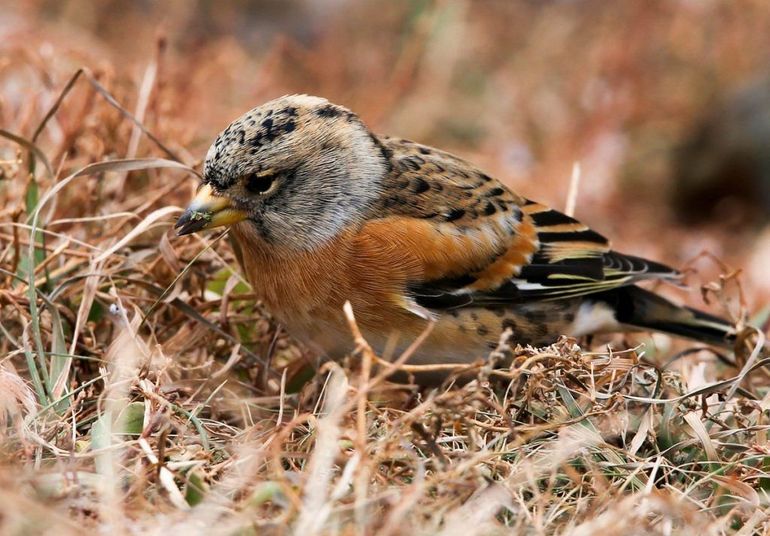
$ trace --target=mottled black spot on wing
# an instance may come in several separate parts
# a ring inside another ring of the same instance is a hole
[[[531,216],[535,225],[540,227],[544,227],[556,225],[580,223],[577,220],[565,214],[555,210],[548,210],[546,211],[536,213]]]
[[[528,264],[521,269],[518,278],[531,283],[536,283],[548,286],[556,286],[574,282],[565,278],[552,277],[556,275],[560,276],[579,277],[598,281],[604,279],[604,272],[603,259],[596,257],[592,258],[583,258],[566,260],[553,263],[537,263],[535,262]]]
[[[422,193],[430,189],[430,184],[425,180],[417,176],[412,182],[412,191],[417,194]]]
[[[414,156],[405,157],[400,159],[399,163],[404,171],[410,170],[415,171],[419,171],[424,164],[425,164],[425,160],[419,156],[413,155]]]
[[[458,208],[453,208],[446,214],[445,221],[449,222],[457,220],[465,216],[465,210]]]
[[[607,244],[607,239],[598,233],[590,229],[575,232],[571,231],[557,232],[538,232],[538,237],[541,243],[570,242],[591,242],[602,245]]]
[[[615,251],[610,251],[603,256],[604,267],[608,271],[629,274],[646,274],[663,276],[680,277],[680,272],[664,264],[635,256],[619,253]]]
[[[417,304],[428,309],[439,310],[450,310],[468,306],[473,302],[469,295],[461,295],[452,293],[454,289],[461,288],[470,283],[472,283],[473,279],[457,278],[459,279],[444,279],[426,283],[417,283],[409,285],[407,289],[408,293]]]

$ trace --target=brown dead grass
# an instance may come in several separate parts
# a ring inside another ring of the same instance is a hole
[[[628,122],[634,148],[645,144],[648,126],[687,105],[687,95],[667,95],[665,85],[712,70],[723,76],[751,70],[753,58],[731,64],[731,40],[751,19],[758,34],[770,11],[747,1],[744,12],[719,4],[726,13],[710,65],[692,68],[699,31],[682,26],[702,9],[653,1],[648,9],[615,6],[590,25],[571,7],[476,8],[473,4],[437,2],[383,13],[381,38],[401,45],[367,53],[366,29],[340,22],[312,48],[279,38],[256,58],[231,39],[217,38],[191,50],[169,52],[166,38],[132,70],[118,62],[109,35],[85,47],[70,35],[10,32],[0,59],[0,356],[0,455],[0,525],[5,534],[108,532],[124,533],[393,534],[597,534],[753,534],[767,530],[770,397],[759,332],[729,357],[663,338],[645,347],[630,338],[613,338],[613,350],[565,339],[546,349],[518,348],[510,368],[471,367],[472,382],[432,389],[386,382],[381,364],[361,339],[358,351],[343,363],[319,366],[270,321],[238,274],[230,251],[221,236],[175,237],[169,226],[190,195],[196,168],[211,136],[233,116],[277,91],[308,90],[347,102],[373,124],[475,155],[517,187],[528,176],[541,180],[537,197],[562,204],[574,159],[584,156],[576,215],[610,227],[627,195],[609,177],[598,191],[591,173],[612,176],[619,168],[614,156],[585,148],[622,132],[618,122]],[[641,238],[648,218],[638,218],[643,230],[619,228],[621,239],[654,255],[691,258],[692,231],[676,229],[653,244]],[[754,281],[744,282],[749,299],[740,299],[732,274],[706,292],[721,307],[756,308]],[[625,89],[621,100],[579,96],[590,77]],[[651,36],[670,39],[666,54],[682,58],[684,67],[652,62]],[[523,30],[506,43],[526,52],[509,59],[488,39],[506,35],[505,23]],[[494,160],[527,138],[536,163]],[[474,55],[465,56],[452,42],[471,35]],[[571,58],[560,58],[556,44],[579,43]],[[361,60],[340,64],[329,59],[342,49]],[[617,21],[638,23],[629,35]],[[507,125],[493,119],[501,114],[517,119]],[[681,126],[664,124],[659,132],[675,132]],[[373,16],[378,7],[357,8]],[[562,78],[548,82],[554,68]]]

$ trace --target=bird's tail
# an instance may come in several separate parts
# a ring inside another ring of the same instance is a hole
[[[657,331],[687,338],[707,344],[728,348],[733,348],[736,338],[735,327],[725,319],[692,308],[679,306],[656,294],[636,286],[625,286],[595,295],[599,299],[612,307],[618,322],[633,328]]]

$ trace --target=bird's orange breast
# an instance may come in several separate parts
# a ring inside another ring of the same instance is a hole
[[[290,328],[296,324],[332,324],[347,329],[341,308],[346,300],[351,302],[359,322],[363,325],[381,325],[385,321],[397,321],[409,313],[398,306],[408,278],[419,272],[420,267],[393,242],[365,233],[344,233],[320,247],[311,250],[295,251],[285,249],[278,245],[267,245],[247,223],[233,226],[233,235],[237,245],[239,261],[249,282],[270,311]]]

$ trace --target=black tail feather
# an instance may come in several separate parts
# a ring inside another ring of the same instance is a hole
[[[692,308],[679,306],[656,294],[636,286],[626,286],[590,296],[592,298],[606,303],[614,309],[618,322],[632,327],[672,334],[708,344],[732,349],[736,338],[734,327],[731,323],[724,319]]]

